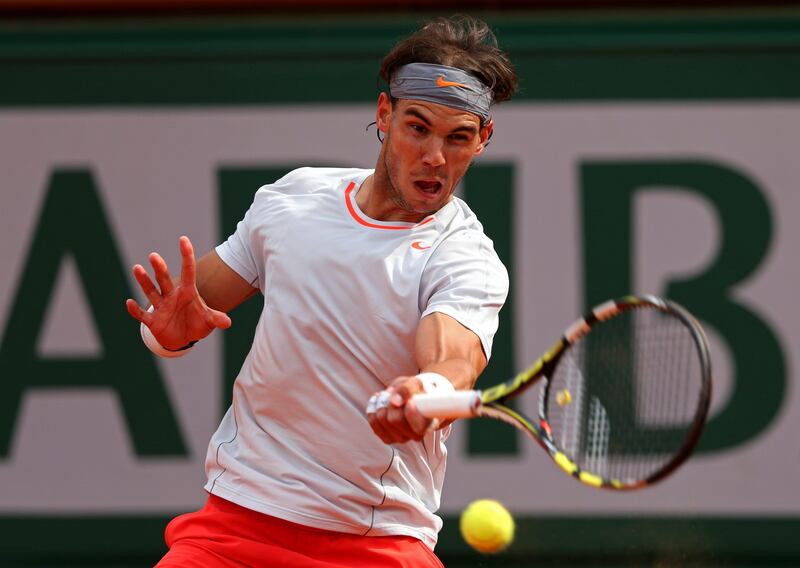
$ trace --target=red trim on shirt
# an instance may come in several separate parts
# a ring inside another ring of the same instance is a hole
[[[407,226],[393,226],[381,225],[370,222],[359,215],[359,213],[352,203],[351,199],[352,199],[351,195],[356,186],[355,182],[350,182],[345,192],[346,206],[353,219],[363,226],[376,229],[395,230],[408,230],[416,228],[426,224],[434,220],[436,218],[432,215],[423,220],[419,223]]]

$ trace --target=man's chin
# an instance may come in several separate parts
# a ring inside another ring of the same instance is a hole
[[[442,207],[449,200],[447,192],[441,186],[436,192],[429,192],[423,191],[415,186],[412,186],[413,192],[412,191],[413,199],[408,200],[415,208],[418,212],[424,212],[429,213],[434,212]]]

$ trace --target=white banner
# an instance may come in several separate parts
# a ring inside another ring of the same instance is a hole
[[[443,512],[455,512],[478,496],[505,500],[516,513],[588,514],[639,511],[669,514],[799,514],[797,440],[800,406],[791,371],[798,365],[799,307],[795,299],[800,277],[795,246],[800,242],[800,225],[791,221],[800,209],[800,163],[795,154],[800,142],[800,104],[637,104],[545,105],[524,103],[497,108],[495,137],[478,164],[511,163],[515,169],[515,220],[516,367],[521,368],[539,356],[583,309],[582,165],[632,162],[697,162],[736,172],[751,182],[767,201],[771,218],[771,241],[758,267],[725,293],[758,316],[779,342],[789,372],[783,403],[764,429],[746,442],[696,457],[666,482],[647,491],[621,495],[589,489],[568,478],[535,446],[523,442],[520,455],[499,458],[466,454],[462,427],[451,438]],[[219,242],[218,171],[223,168],[280,167],[288,164],[373,166],[379,149],[374,130],[364,131],[375,113],[371,106],[174,109],[0,111],[0,262],[0,327],[4,344],[16,330],[7,326],[49,185],[56,171],[90,171],[131,288],[135,285],[128,268],[155,249],[177,268],[177,238],[189,234],[200,254]],[[157,362],[186,443],[186,455],[140,457],[133,446],[119,399],[110,388],[30,388],[22,397],[7,454],[0,458],[0,512],[9,513],[156,513],[190,509],[201,503],[205,447],[220,417],[222,374],[220,334],[215,334],[184,359]],[[664,282],[703,271],[720,254],[722,227],[716,205],[696,192],[671,186],[636,195],[632,216],[633,293],[664,293]],[[48,305],[35,350],[41,360],[102,357],[106,338],[98,333],[75,259],[64,255]],[[722,333],[710,326],[715,369],[715,412],[725,408],[735,390],[733,357]],[[745,223],[735,229],[746,237],[761,230]],[[125,310],[123,297],[100,310]],[[535,413],[535,396],[524,397],[524,409]],[[766,381],[763,376],[744,376],[738,381]],[[744,412],[737,418],[746,426],[749,416]]]

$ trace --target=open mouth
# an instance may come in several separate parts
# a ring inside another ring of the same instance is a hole
[[[431,195],[436,195],[440,190],[442,186],[440,182],[432,180],[420,180],[414,182],[415,187],[422,192]]]

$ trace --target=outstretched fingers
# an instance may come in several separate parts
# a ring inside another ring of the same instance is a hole
[[[151,305],[155,305],[160,301],[161,295],[153,283],[144,267],[139,264],[135,264],[132,270],[134,276],[143,292],[147,298]]]
[[[133,299],[127,300],[126,305],[131,316],[149,327],[155,325],[159,331],[158,340],[165,346],[186,344],[186,339],[195,340],[203,338],[216,328],[227,329],[232,323],[230,318],[226,313],[213,309],[207,305],[199,294],[196,284],[197,266],[191,241],[185,235],[179,238],[179,247],[181,255],[181,270],[180,279],[172,280],[166,261],[157,253],[153,251],[148,257],[153,269],[153,279],[144,267],[138,264],[133,267],[133,273],[148,301],[155,308],[153,312],[146,311]]]
[[[172,279],[166,262],[158,253],[154,252],[149,255],[149,259],[154,271],[154,275],[159,286],[162,296],[168,295],[173,289]]]
[[[152,313],[145,310],[133,299],[126,299],[126,305],[127,309],[130,315],[140,322],[145,324],[149,326],[152,321],[153,317]]]
[[[187,236],[181,236],[179,240],[179,246],[182,260],[181,273],[181,285],[185,287],[194,287],[196,284],[196,260],[194,254],[193,247],[190,240]]]
[[[210,308],[208,308],[208,312],[206,318],[206,323],[210,326],[215,328],[226,329],[232,326],[232,321],[226,313]]]

